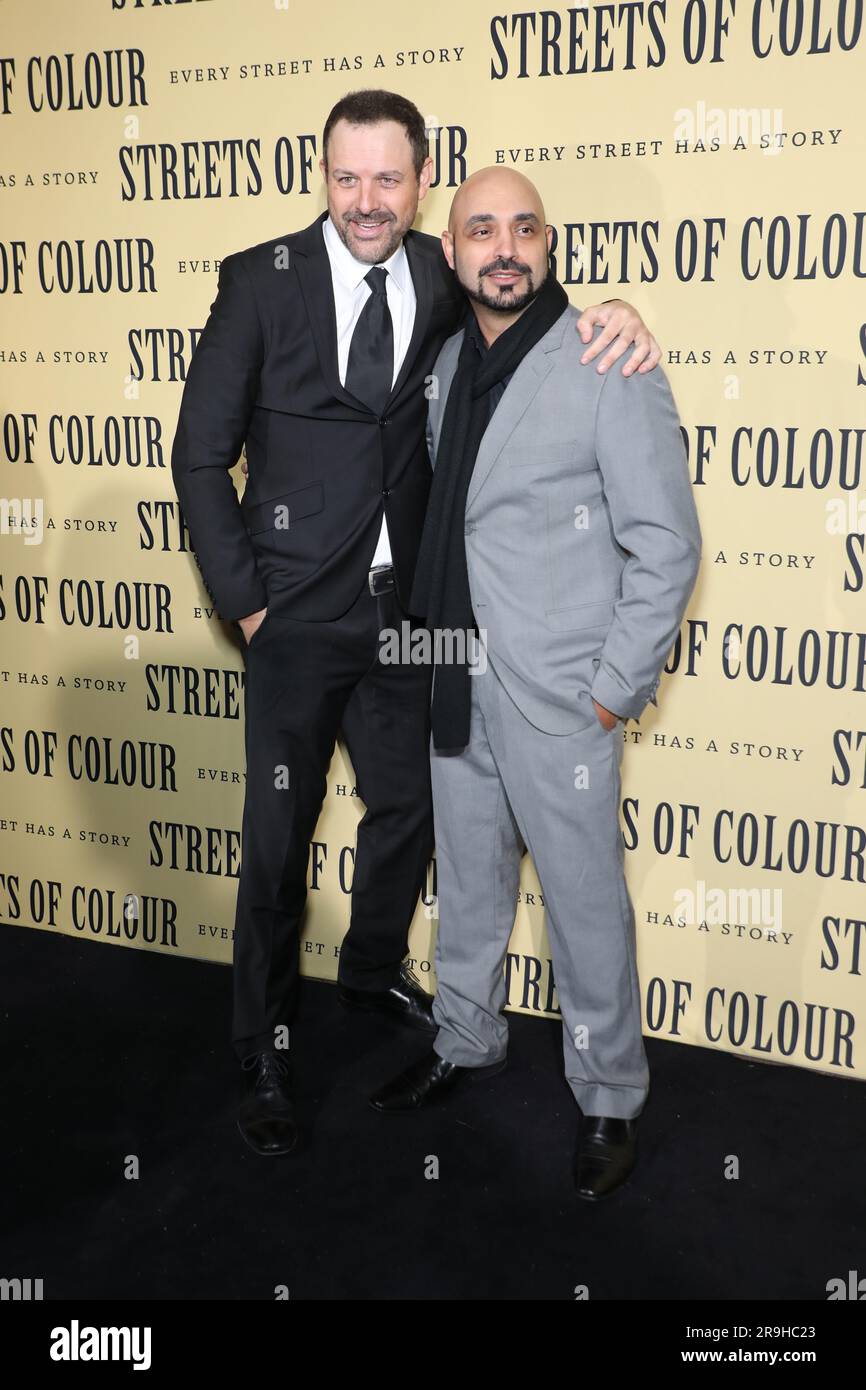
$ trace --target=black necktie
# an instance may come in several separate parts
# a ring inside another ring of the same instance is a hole
[[[383,410],[391,391],[394,359],[393,326],[386,294],[386,269],[374,266],[364,278],[372,291],[358,319],[351,339],[347,365],[345,388],[378,413]]]

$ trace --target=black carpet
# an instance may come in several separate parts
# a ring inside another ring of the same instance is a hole
[[[229,1044],[231,968],[6,926],[0,932],[4,1082],[2,1275],[44,1279],[44,1299],[273,1299],[279,1285],[295,1300],[349,1299],[574,1300],[577,1286],[587,1286],[590,1299],[826,1300],[826,1281],[865,1267],[863,1156],[866,1143],[865,1084],[648,1038],[652,1090],[639,1124],[639,1163],[627,1187],[595,1206],[573,1196],[570,1171],[577,1110],[563,1078],[559,1024],[512,1015],[509,1066],[501,1075],[453,1095],[443,1107],[413,1116],[379,1116],[366,1104],[368,1093],[426,1048],[423,1041],[376,1018],[344,1012],[331,985],[307,981],[292,1046],[307,1142],[291,1157],[264,1160],[245,1147],[235,1125],[238,1072]],[[725,1180],[730,1155],[739,1158],[739,1180]],[[123,1176],[134,1156],[140,1176]]]

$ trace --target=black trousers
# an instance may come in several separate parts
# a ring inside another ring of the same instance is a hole
[[[359,989],[382,989],[395,983],[433,846],[429,758],[431,666],[381,662],[380,632],[409,621],[393,590],[374,598],[366,584],[344,616],[330,621],[302,621],[281,613],[278,598],[246,647],[245,733],[247,770],[233,954],[233,1047],[237,1058],[274,1046],[274,1028],[291,1024],[297,1003],[300,925],[306,900],[310,843],[326,793],[326,774],[341,729],[355,773],[355,784],[366,809],[358,827],[349,928],[341,947],[338,975],[342,984]]]

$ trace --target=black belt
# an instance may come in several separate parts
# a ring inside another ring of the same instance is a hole
[[[394,569],[392,563],[377,564],[371,568],[368,575],[368,582],[370,593],[375,597],[395,589]]]

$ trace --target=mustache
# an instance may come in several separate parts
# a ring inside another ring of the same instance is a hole
[[[497,258],[496,260],[483,267],[479,273],[482,277],[497,271],[502,271],[507,272],[511,271],[518,272],[522,274],[531,274],[531,268],[527,265],[516,260],[507,261],[502,258]]]
[[[346,214],[345,220],[349,222],[360,220],[364,221],[379,220],[383,222],[388,221],[393,221],[396,219],[393,214],[384,210],[373,212],[374,213],[364,214],[357,212]]]

